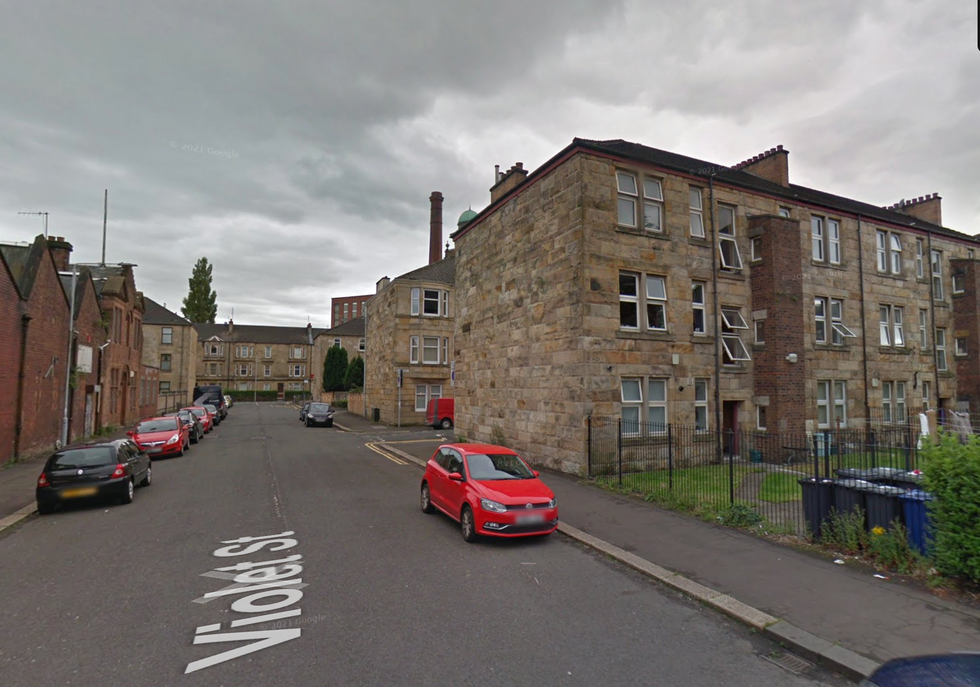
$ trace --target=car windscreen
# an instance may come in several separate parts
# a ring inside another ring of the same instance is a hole
[[[205,404],[204,407],[207,411],[214,413],[218,412],[217,411],[217,407],[212,404]]]
[[[207,411],[203,408],[195,408],[190,410],[190,412],[199,417],[203,417],[207,415]]]
[[[140,434],[156,432],[164,432],[178,429],[177,421],[173,419],[160,419],[158,420],[152,420],[141,422],[136,429],[136,433]]]
[[[316,404],[311,404],[308,410],[309,413],[325,413],[330,411],[330,407],[328,404],[314,403]]]
[[[534,475],[525,464],[517,455],[509,454],[472,454],[467,456],[467,462],[471,479],[480,481],[493,480],[533,479]]]
[[[116,460],[110,446],[98,446],[61,451],[52,456],[49,470],[59,470],[91,467],[116,464]]]

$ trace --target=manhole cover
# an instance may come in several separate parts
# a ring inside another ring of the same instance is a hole
[[[783,652],[775,652],[762,658],[781,667],[797,675],[801,674],[812,668],[813,664],[799,657],[789,653]]]

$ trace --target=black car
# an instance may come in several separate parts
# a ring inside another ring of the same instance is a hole
[[[171,414],[180,418],[186,427],[188,426],[191,444],[195,444],[204,438],[204,431],[203,426],[198,417],[188,410],[180,410]]]
[[[315,425],[323,425],[329,428],[333,426],[334,411],[329,404],[323,403],[310,403],[306,409],[305,416],[305,423],[307,427]]]
[[[861,687],[951,687],[980,685],[980,653],[968,652],[953,653],[900,658],[889,661],[882,665],[870,676],[860,683]]]
[[[305,403],[300,412],[299,420],[303,423],[306,419],[306,417],[309,407],[313,404],[309,403]]]
[[[151,460],[130,438],[106,442],[85,444],[67,447],[56,452],[47,460],[37,482],[36,493],[38,512],[43,515],[51,513],[61,504],[83,498],[114,498],[125,504],[133,502],[135,486],[149,486],[151,482]]]

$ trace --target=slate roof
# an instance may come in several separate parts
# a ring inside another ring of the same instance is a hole
[[[197,332],[199,341],[204,342],[215,336],[219,337],[221,341],[232,343],[277,344],[312,344],[311,339],[326,331],[322,328],[312,328],[308,334],[307,327],[296,327],[234,324],[233,331],[229,333],[227,324],[216,324],[192,323]]]
[[[167,309],[155,301],[147,297],[144,297],[145,307],[144,315],[142,320],[144,324],[175,326],[187,326],[191,324],[188,320]]]
[[[22,245],[0,244],[0,249],[23,299],[28,299],[33,288],[41,261],[48,253],[46,241],[40,234],[31,245]]]
[[[80,314],[84,300],[85,290],[88,286],[86,282],[91,283],[91,273],[87,267],[80,267],[78,270],[75,294],[74,319],[77,320]],[[67,302],[70,298],[72,277],[70,273],[59,273],[59,277]]]
[[[769,181],[747,171],[619,139],[609,140],[594,140],[575,138],[572,143],[528,176],[527,180],[517,188],[521,188],[546,171],[550,170],[552,163],[577,149],[590,150],[678,172],[706,178],[711,174],[719,182],[799,203],[804,203],[897,225],[935,233],[970,242],[978,242],[973,236],[937,225],[907,214],[852,199],[794,184],[787,187]],[[499,204],[495,204],[482,210],[477,217],[464,227],[451,235],[454,239],[469,229]]]
[[[354,336],[363,337],[365,334],[365,325],[363,317],[352,319],[333,328],[322,331],[319,335],[324,336]]]
[[[397,277],[391,281],[402,280],[409,280],[433,282],[454,286],[455,282],[455,255],[451,255],[439,261],[414,270]]]

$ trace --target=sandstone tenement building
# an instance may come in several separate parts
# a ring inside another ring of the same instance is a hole
[[[625,432],[657,434],[670,422],[711,432],[717,429],[799,432],[901,420],[917,408],[974,408],[980,398],[980,302],[975,237],[943,227],[938,194],[881,207],[789,183],[788,151],[777,147],[731,168],[621,140],[597,141],[577,139],[531,174],[518,164],[497,176],[489,205],[455,233],[455,337],[457,428],[468,437],[482,441],[501,436],[535,461],[574,473],[584,466],[588,417],[621,418]]]

